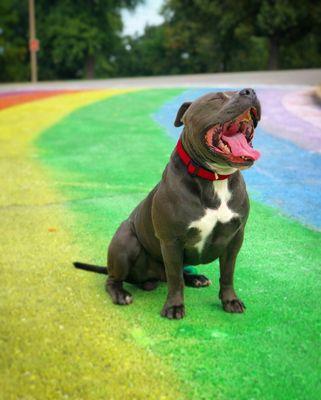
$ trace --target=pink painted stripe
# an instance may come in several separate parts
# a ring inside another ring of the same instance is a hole
[[[316,125],[319,118],[321,119],[321,108],[313,107],[313,119],[311,116],[311,106],[307,102],[307,97],[297,100],[298,96],[306,96],[305,92],[290,91],[287,89],[266,89],[262,90],[258,89],[257,92],[262,105],[262,120],[260,126],[266,131],[275,136],[291,141],[300,147],[313,152],[321,153],[321,129]],[[305,111],[309,108],[310,114],[306,112],[302,118],[302,109],[299,115],[294,114],[295,110],[289,107],[289,98],[296,99],[296,104],[301,104],[301,108],[305,107]],[[286,98],[285,105],[283,99]]]

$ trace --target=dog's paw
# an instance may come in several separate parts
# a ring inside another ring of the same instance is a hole
[[[111,287],[107,287],[107,290],[110,295],[112,300],[114,304],[123,305],[128,305],[132,303],[133,302],[133,298],[131,294],[127,291],[123,289]]]
[[[222,301],[222,304],[224,311],[231,313],[242,313],[244,312],[246,308],[245,305],[240,299],[236,298],[235,299]]]
[[[131,294],[128,292],[124,290],[121,290],[123,291],[117,293],[116,296],[116,302],[114,302],[115,304],[122,305],[128,305],[132,303],[133,302],[133,298]]]
[[[161,312],[161,316],[170,319],[180,319],[184,318],[185,314],[185,308],[184,304],[178,305],[168,306],[170,305],[165,304]]]
[[[206,276],[198,274],[192,274],[184,273],[184,281],[186,286],[197,288],[206,287],[211,285],[211,280],[206,277]]]

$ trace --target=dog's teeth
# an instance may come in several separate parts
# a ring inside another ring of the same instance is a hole
[[[223,151],[227,153],[231,153],[229,146],[226,144],[220,139],[217,147],[219,148]]]

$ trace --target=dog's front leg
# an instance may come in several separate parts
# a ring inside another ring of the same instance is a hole
[[[175,240],[170,241],[161,241],[161,249],[165,267],[168,289],[167,299],[161,312],[161,315],[170,319],[179,319],[183,318],[185,314],[184,301],[184,289],[183,266],[183,253],[182,248],[179,242]]]
[[[236,260],[237,256],[242,244],[244,235],[244,230],[242,227],[237,233],[228,246],[223,254],[219,257],[220,265],[220,286],[219,297],[221,300],[223,308],[225,311],[233,313],[241,313],[244,311],[245,307],[244,303],[239,299],[235,292],[233,280]]]

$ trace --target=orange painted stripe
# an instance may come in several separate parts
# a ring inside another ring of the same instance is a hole
[[[46,90],[42,91],[15,92],[0,94],[0,110],[20,104],[34,101],[42,99],[51,97],[62,94],[67,94],[79,92],[80,90]]]

